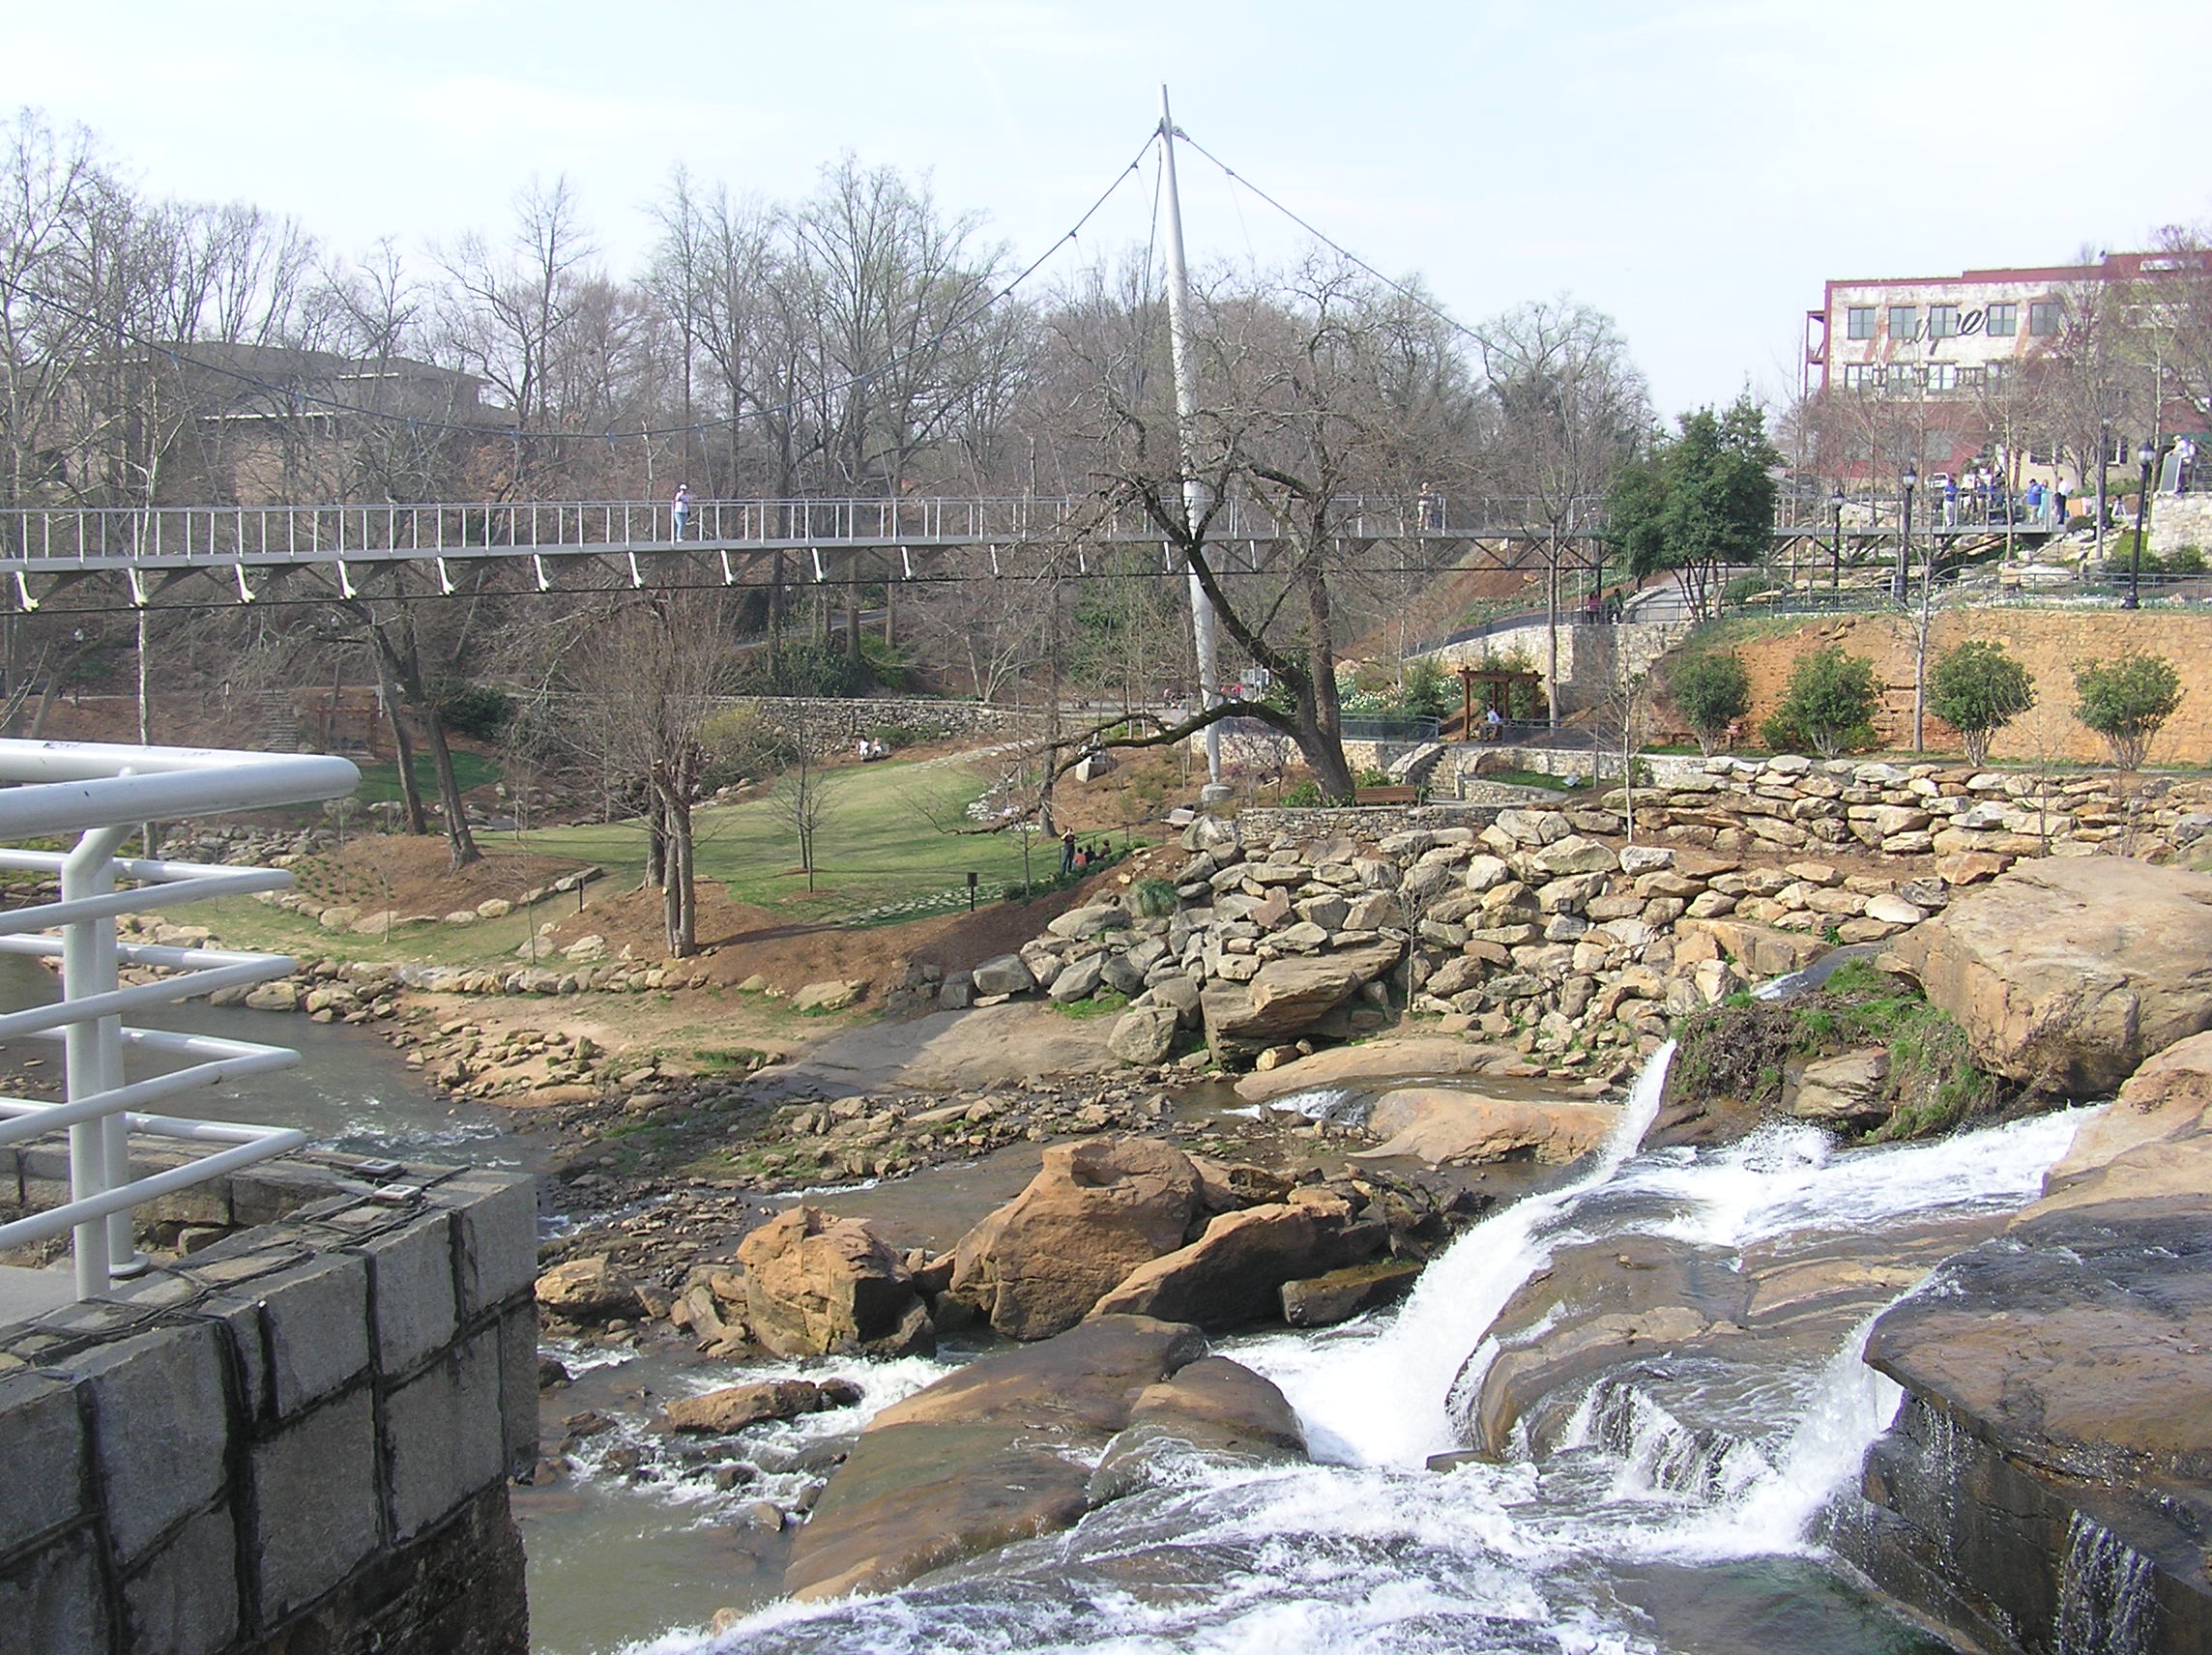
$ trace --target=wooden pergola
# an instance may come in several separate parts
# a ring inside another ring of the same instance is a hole
[[[1462,666],[1457,669],[1463,688],[1462,739],[1471,739],[1474,735],[1474,685],[1483,684],[1484,711],[1497,711],[1502,719],[1511,717],[1511,694],[1515,684],[1527,684],[1532,693],[1541,683],[1542,675],[1534,670],[1490,667]]]

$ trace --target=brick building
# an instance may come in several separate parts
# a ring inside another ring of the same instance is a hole
[[[1925,473],[1957,473],[1980,461],[2000,463],[2016,487],[2034,476],[2078,486],[2084,466],[2057,433],[2070,413],[2050,391],[2053,371],[2084,338],[2084,319],[2094,310],[2129,329],[2140,325],[2151,284],[2192,272],[2187,252],[2107,253],[2094,264],[1971,270],[1954,276],[1829,280],[1821,307],[1807,310],[1800,391],[1808,405],[1821,411],[1829,447],[1819,471],[1847,480],[1879,476],[1912,455]],[[2152,369],[2143,386],[2117,382],[2144,375],[2124,347],[2110,402],[2110,458],[2128,464],[2139,441],[2168,438],[2200,423]]]

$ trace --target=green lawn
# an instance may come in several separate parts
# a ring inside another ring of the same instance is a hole
[[[796,918],[842,918],[964,886],[968,871],[978,873],[980,900],[996,900],[1003,886],[1023,879],[1022,834],[956,833],[947,829],[970,825],[964,810],[994,777],[986,767],[886,763],[835,768],[816,842],[816,891],[809,895],[788,814],[774,798],[700,810],[695,817],[697,876],[723,885],[734,900],[789,914]],[[632,885],[642,876],[646,841],[639,822],[538,829],[520,836],[523,849],[596,862]],[[1058,868],[1059,845],[1040,841],[1032,848],[1032,869],[1041,878]],[[514,841],[509,835],[484,835],[487,849]]]
[[[354,797],[364,804],[397,801],[401,798],[397,762],[360,765],[362,779]],[[456,749],[451,754],[456,778],[463,793],[501,780],[503,772],[497,764],[477,753]],[[425,753],[416,753],[413,767],[422,795],[428,800],[436,798],[437,784],[431,758]]]

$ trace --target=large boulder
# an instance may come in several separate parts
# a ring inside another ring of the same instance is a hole
[[[1303,1031],[1399,961],[1403,945],[1389,941],[1319,956],[1276,959],[1265,963],[1247,983],[1220,981],[1208,984],[1200,1000],[1208,1040],[1215,1048],[1269,1044]]]
[[[831,1353],[906,1354],[934,1350],[934,1332],[927,1313],[898,1255],[861,1220],[832,1217],[809,1205],[791,1208],[748,1234],[739,1247],[739,1258],[745,1267],[746,1321],[759,1344],[774,1353],[786,1357]]]
[[[539,1306],[550,1314],[574,1322],[595,1322],[640,1314],[640,1300],[633,1285],[615,1270],[609,1260],[600,1255],[569,1260],[547,1270],[537,1280],[535,1295]]]
[[[1018,954],[1006,954],[984,961],[975,967],[971,974],[975,994],[986,996],[1025,993],[1035,986],[1035,980]]]
[[[1414,1156],[1431,1164],[1497,1162],[1510,1158],[1530,1158],[1548,1164],[1566,1164],[1600,1147],[1621,1118],[1617,1106],[1584,1100],[1501,1099],[1448,1087],[1416,1087],[1394,1089],[1379,1099],[1367,1124],[1370,1132],[1384,1140],[1378,1147],[1357,1153],[1355,1160]]]
[[[1129,1008],[1118,1019],[1108,1037],[1108,1050],[1126,1062],[1142,1065],[1157,1064],[1168,1056],[1179,1026],[1179,1013],[1172,1004],[1153,1004]]]
[[[1140,1315],[1191,1322],[1208,1329],[1224,1329],[1277,1318],[1281,1311],[1281,1290],[1286,1282],[1324,1274],[1372,1258],[1388,1240],[1387,1227],[1380,1217],[1355,1218],[1347,1203],[1320,1190],[1294,1190],[1291,1202],[1254,1206],[1214,1216],[1198,1241],[1140,1265],[1097,1304],[1096,1316]]]
[[[1087,1488],[1087,1498],[1093,1507],[1146,1488],[1172,1482],[1176,1463],[1199,1453],[1215,1462],[1249,1466],[1304,1460],[1306,1452],[1305,1435],[1294,1409],[1274,1383],[1233,1360],[1207,1355],[1139,1393],[1127,1426],[1110,1441]]]
[[[2212,877],[2111,857],[2037,859],[1958,896],[1945,910],[1894,941],[1892,954],[1923,986],[1931,1002],[1960,1023],[1980,1064],[2035,1088],[2083,1098],[2110,1093],[2152,1054],[2212,1026]]]
[[[784,1576],[785,1590],[801,1601],[890,1588],[966,1556],[1072,1524],[1090,1506],[1091,1463],[1126,1425],[1146,1389],[1209,1353],[1204,1336],[1195,1327],[1132,1317],[1094,1320],[1056,1339],[976,1361],[876,1414],[830,1483],[794,1546]]]
[[[2046,1175],[2044,1199],[2023,1215],[2023,1220],[2068,1208],[2174,1197],[2212,1203],[2212,1031],[2182,1040],[2148,1060],[2121,1089],[2115,1101],[2095,1115],[2079,1131],[2067,1152]]]
[[[1927,1287],[1884,1312],[1866,1338],[1865,1359],[1906,1391],[1896,1423],[1869,1456],[1865,1487],[1885,1511],[1875,1524],[1851,1524],[1858,1563],[1882,1585],[1990,1648],[2212,1651],[2212,1585],[2204,1541],[2212,1521],[2212,1235],[2202,1192],[2190,1197],[2047,1211],[1943,1263]]]
[[[1180,1247],[1200,1203],[1200,1173],[1180,1150],[1154,1140],[1096,1138],[1047,1147],[1040,1172],[1016,1199],[995,1210],[956,1244],[948,1294],[986,1318],[999,1332],[1026,1341],[1046,1338],[1080,1322],[1102,1296],[1140,1264]]]

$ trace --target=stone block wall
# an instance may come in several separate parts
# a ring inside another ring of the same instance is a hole
[[[880,727],[899,725],[933,739],[989,737],[1009,740],[1041,735],[1048,718],[1042,710],[1010,708],[980,703],[922,698],[861,698],[730,697],[727,705],[756,709],[771,727],[787,732],[803,731],[833,745],[852,744]]]
[[[1719,756],[1709,760],[1676,760],[1636,795],[1637,827],[1674,841],[1724,852],[1825,850],[1906,859],[1978,855],[1992,859],[1991,873],[2017,857],[2114,853],[2162,860],[2197,843],[2212,826],[2212,782],[2121,777],[2110,772],[2036,774],[1931,764],[1900,765],[1844,760],[1820,763],[1796,755],[1755,761]],[[1606,800],[1618,807],[1623,798],[1616,790]]]
[[[461,1655],[527,1655],[521,1544],[507,1508],[506,1476],[537,1450],[536,1198],[532,1179],[495,1173],[412,1166],[381,1180],[325,1171],[318,1199],[91,1300],[0,1329],[0,1650],[10,1655],[269,1655],[310,1648],[324,1655],[420,1650]],[[255,1197],[220,1190],[210,1202],[250,1212]]]

